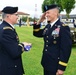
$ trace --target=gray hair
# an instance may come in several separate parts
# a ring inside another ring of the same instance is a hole
[[[55,7],[59,10],[61,9],[59,7]]]
[[[58,14],[59,12],[60,8],[58,7],[55,8],[58,10]]]
[[[3,19],[7,17],[7,14],[6,13],[2,13],[2,17]]]

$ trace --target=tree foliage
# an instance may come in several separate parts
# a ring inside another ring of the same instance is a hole
[[[26,22],[27,21],[27,17],[22,17],[22,21]]]
[[[61,2],[63,9],[65,9],[67,17],[69,17],[69,15],[73,8],[74,10],[75,6],[75,0],[63,0],[62,4]]]
[[[60,10],[60,12],[63,11],[62,5],[61,4],[61,0],[44,0],[42,6],[42,13],[44,10],[44,6],[47,5],[53,4],[57,4]]]
[[[23,22],[26,22],[28,17],[23,17],[21,18]],[[29,21],[34,21],[34,18],[30,17],[29,16]],[[36,20],[38,20],[37,18]]]
[[[42,6],[42,12],[44,12],[44,7],[45,5],[56,4],[59,6],[60,10],[60,12],[64,10],[66,11],[66,14],[68,18],[69,16],[69,15],[73,8],[75,8],[75,0],[44,0]]]

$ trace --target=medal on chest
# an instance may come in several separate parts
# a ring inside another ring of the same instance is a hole
[[[52,31],[52,35],[54,39],[53,42],[53,44],[56,44],[57,42],[56,38],[59,37],[60,27],[60,25],[59,25]]]
[[[59,25],[57,28],[56,28],[52,31],[52,35],[54,38],[55,40],[57,36],[58,37],[59,37],[60,27]]]

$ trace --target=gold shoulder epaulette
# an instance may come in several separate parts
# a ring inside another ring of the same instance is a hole
[[[14,30],[12,28],[7,26],[7,27],[2,28],[5,30],[8,29]]]
[[[62,24],[62,26],[69,26],[66,24]]]

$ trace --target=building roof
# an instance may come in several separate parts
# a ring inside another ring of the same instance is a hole
[[[23,12],[18,12],[19,15],[31,15]],[[1,14],[2,14],[1,10],[0,13]]]
[[[73,15],[69,15],[70,20],[72,18],[76,18],[76,14],[71,14]],[[61,17],[64,19],[68,17],[64,14],[61,14]]]
[[[31,15],[23,12],[18,12],[19,15]]]

